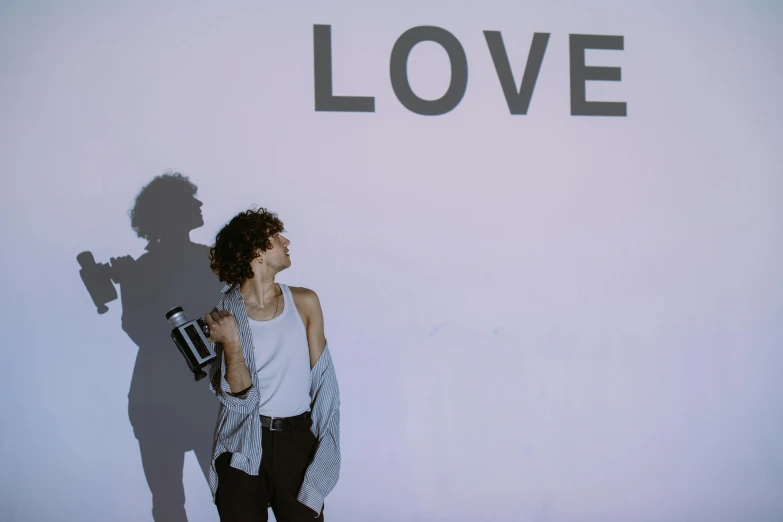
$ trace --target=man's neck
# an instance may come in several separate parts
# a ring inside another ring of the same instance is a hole
[[[247,305],[254,307],[264,307],[273,302],[277,297],[277,290],[274,276],[258,276],[247,280],[240,285],[240,291]]]

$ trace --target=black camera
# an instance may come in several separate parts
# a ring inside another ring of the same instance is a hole
[[[194,374],[197,382],[207,375],[202,369],[211,363],[216,357],[212,344],[206,339],[210,334],[209,326],[203,319],[199,318],[189,322],[181,306],[177,306],[166,313],[166,318],[172,325],[171,337],[181,353],[186,360],[189,367]]]

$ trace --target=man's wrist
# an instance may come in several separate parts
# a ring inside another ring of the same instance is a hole
[[[237,392],[230,392],[230,396],[231,395],[238,398],[243,399],[245,398],[247,394],[253,386],[252,383],[249,386],[242,390]]]
[[[241,343],[239,339],[235,340],[224,343],[224,351],[228,352],[232,354],[238,353],[242,351],[242,347]]]

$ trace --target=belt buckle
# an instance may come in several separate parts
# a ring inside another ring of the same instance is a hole
[[[274,420],[277,418],[273,417],[269,417],[270,421],[269,422],[269,430],[272,431],[282,431],[282,429],[275,429],[274,426]]]

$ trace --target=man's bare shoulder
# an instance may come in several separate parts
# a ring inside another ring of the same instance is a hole
[[[315,291],[310,288],[289,286],[289,288],[297,304],[301,303],[309,307],[313,307],[320,306],[319,298]]]

